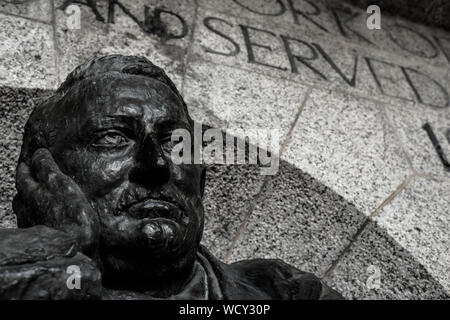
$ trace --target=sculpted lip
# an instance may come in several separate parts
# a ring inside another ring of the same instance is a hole
[[[166,218],[170,219],[179,218],[181,213],[177,205],[167,201],[155,199],[149,199],[136,203],[130,206],[127,211],[132,217],[137,219],[154,218]]]

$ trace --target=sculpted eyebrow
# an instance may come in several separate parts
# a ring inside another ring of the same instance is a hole
[[[105,116],[105,117],[89,119],[82,127],[82,131],[85,132],[96,131],[104,129],[109,129],[118,128],[125,129],[128,131],[137,132],[139,129],[139,121],[135,118],[130,116],[120,115],[113,115],[111,116]]]

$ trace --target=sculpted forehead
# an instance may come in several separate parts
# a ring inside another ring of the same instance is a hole
[[[154,79],[138,76],[127,76],[122,78],[90,80],[91,86],[84,96],[83,102],[80,106],[80,114],[95,116],[105,114],[133,114],[147,118],[154,116],[160,116],[169,115],[177,117],[186,116],[182,103],[167,85]]]
[[[62,102],[53,110],[50,121],[60,130],[70,132],[74,130],[78,131],[88,121],[92,121],[107,116],[125,115],[134,117],[146,123],[156,122],[160,118],[168,118],[189,122],[189,117],[182,102],[168,86],[157,80],[147,77],[132,75],[124,76],[107,76],[86,80],[72,88],[67,94]]]

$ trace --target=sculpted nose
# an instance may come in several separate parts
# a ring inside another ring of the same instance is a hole
[[[134,182],[146,187],[152,187],[161,185],[167,182],[170,176],[169,164],[159,143],[155,139],[150,136],[148,136],[144,141],[138,151],[136,158],[136,163],[130,172],[129,177],[130,182]]]

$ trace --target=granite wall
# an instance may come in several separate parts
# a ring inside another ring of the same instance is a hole
[[[251,258],[279,258],[318,275],[349,298],[412,299],[448,298],[450,293],[450,200],[448,196],[450,189],[450,125],[449,92],[450,34],[444,30],[419,24],[388,14],[381,5],[381,29],[367,29],[367,11],[339,1],[281,0],[178,0],[96,1],[96,6],[78,3],[73,15],[63,11],[61,0],[31,0],[19,5],[0,0],[0,52],[1,172],[0,227],[15,227],[15,220],[9,203],[14,193],[14,172],[20,146],[22,128],[30,111],[41,99],[50,94],[73,68],[91,57],[114,53],[143,55],[164,68],[183,94],[195,121],[239,136],[239,129],[274,128],[281,131],[280,171],[274,176],[262,176],[256,165],[210,165],[205,203],[207,217],[203,241],[218,257],[229,262]]]

